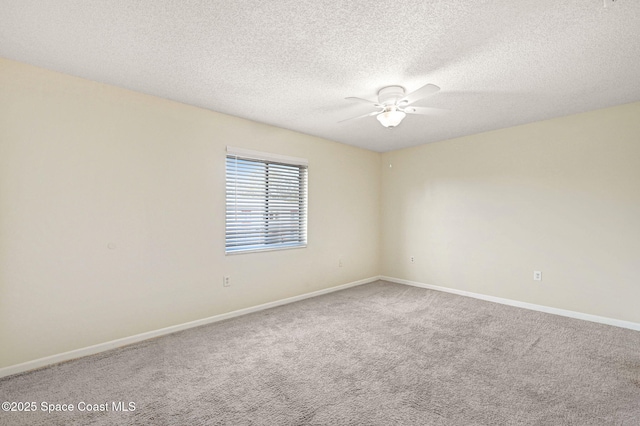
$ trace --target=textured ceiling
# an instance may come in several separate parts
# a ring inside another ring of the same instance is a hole
[[[0,0],[0,53],[2,57],[345,143],[378,151],[386,151],[640,100],[640,0],[446,0],[436,1],[240,0],[236,1],[132,0]],[[374,99],[379,88],[389,85],[402,85],[410,92],[428,83],[440,86],[441,91],[415,105],[445,108],[449,111],[434,116],[410,115],[396,129],[385,129],[372,117],[342,123],[338,121],[370,112],[368,105],[344,100],[349,96]]]

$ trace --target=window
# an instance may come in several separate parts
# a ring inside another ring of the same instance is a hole
[[[306,246],[307,210],[307,160],[251,151],[238,148],[227,147],[226,166],[226,237],[225,250],[227,254],[241,252],[290,248]]]

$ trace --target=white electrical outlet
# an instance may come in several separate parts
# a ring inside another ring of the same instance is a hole
[[[230,276],[223,276],[223,285],[224,287],[228,287],[231,286],[230,280]]]
[[[537,281],[541,281],[542,279],[541,271],[534,271],[533,274],[533,280]]]
[[[339,267],[343,267],[343,263],[342,259],[339,259],[338,265]]]
[[[411,263],[415,263],[415,258],[414,256],[410,256],[410,261]]]

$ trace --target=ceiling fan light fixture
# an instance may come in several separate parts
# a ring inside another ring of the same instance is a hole
[[[399,125],[406,116],[407,114],[395,108],[392,108],[387,111],[385,111],[377,115],[378,120],[384,127],[389,128],[393,128]]]
[[[382,125],[387,128],[393,128],[398,126],[408,114],[426,114],[438,108],[408,107],[412,104],[440,90],[438,86],[431,84],[427,84],[407,95],[403,86],[386,86],[379,90],[377,101],[355,97],[348,97],[344,99],[368,104],[378,109],[370,113],[340,121],[341,122],[375,116]]]

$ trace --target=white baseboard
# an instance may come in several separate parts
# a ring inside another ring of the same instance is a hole
[[[381,280],[418,287],[460,295],[497,303],[563,316],[578,319],[599,323],[640,331],[640,323],[637,323],[573,311],[556,308],[492,296],[485,295],[456,289],[438,286],[396,278],[384,276],[380,276]]]
[[[123,338],[90,346],[6,367],[0,368],[0,378],[33,370],[66,361],[106,351],[145,340],[204,325],[283,305],[380,280],[444,292],[537,311],[594,322],[640,331],[640,323],[631,322],[572,311],[476,293],[385,276],[375,276],[369,278],[280,300],[242,309],[160,329]]]
[[[6,367],[0,368],[0,378],[33,370],[66,361],[106,351],[145,340],[200,326],[279,306],[322,295],[379,280],[379,275],[369,278],[284,299],[205,318],[127,337],[82,348],[42,358]]]

